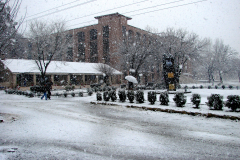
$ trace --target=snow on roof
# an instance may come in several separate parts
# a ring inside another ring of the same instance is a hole
[[[97,65],[100,63],[93,63],[79,62],[75,62],[55,61],[51,61],[47,69],[47,74],[91,74],[95,74],[102,75],[103,73],[97,70]],[[40,74],[40,72],[35,61],[36,60],[17,59],[7,59],[2,61],[6,67],[13,73],[33,73]],[[116,71],[115,69],[114,74],[118,75],[123,74],[117,70]]]

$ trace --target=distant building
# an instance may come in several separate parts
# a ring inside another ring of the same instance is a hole
[[[71,37],[72,47],[69,47],[66,56],[66,61],[80,62],[101,63],[110,64],[114,64],[117,57],[113,54],[118,51],[118,46],[121,41],[125,38],[132,42],[140,40],[141,38],[145,38],[149,36],[149,32],[143,30],[129,25],[126,22],[132,19],[118,13],[114,13],[108,15],[98,16],[94,18],[98,20],[98,24],[87,26],[80,28],[72,29],[67,31],[68,33],[68,37]]]

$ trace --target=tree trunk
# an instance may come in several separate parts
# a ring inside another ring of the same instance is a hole
[[[223,83],[223,80],[221,71],[219,71],[219,73],[220,83]]]

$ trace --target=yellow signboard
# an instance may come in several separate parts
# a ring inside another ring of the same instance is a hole
[[[169,84],[169,90],[174,90],[175,89],[175,85],[173,84]]]
[[[169,72],[171,73],[168,73],[168,78],[174,78],[174,76],[173,72]]]

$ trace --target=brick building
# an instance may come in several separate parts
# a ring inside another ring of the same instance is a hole
[[[95,62],[110,64],[110,63],[114,64],[114,60],[118,57],[113,56],[115,52],[117,52],[119,42],[121,42],[126,34],[129,41],[135,41],[148,36],[149,32],[143,30],[129,25],[126,22],[132,19],[118,13],[114,13],[108,15],[98,16],[94,18],[98,20],[98,24],[94,25],[87,26],[70,30],[68,30],[68,37],[72,37],[71,38],[72,47],[69,47],[66,57],[66,61],[81,62],[86,62],[97,63]]]

